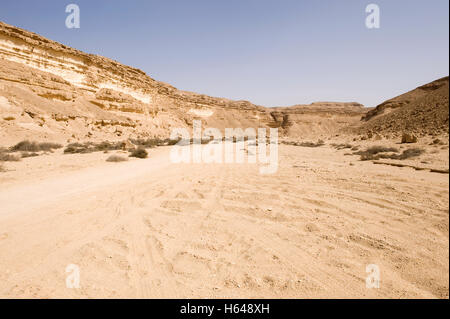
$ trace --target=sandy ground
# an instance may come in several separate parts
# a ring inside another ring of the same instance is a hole
[[[57,153],[5,164],[10,171],[0,174],[0,298],[112,298],[116,297],[133,298],[330,298],[449,298],[449,175],[358,161],[358,156],[345,156],[346,150],[338,151],[329,146],[310,148],[280,145],[280,167],[275,175],[260,175],[256,164],[172,164],[168,161],[169,147],[150,150],[150,159],[113,163],[104,162],[110,154],[64,155]],[[367,264],[379,265],[381,280],[379,289],[366,289]],[[66,266],[76,264],[80,270],[80,289],[66,288]],[[448,168],[448,148],[443,158],[439,164]]]

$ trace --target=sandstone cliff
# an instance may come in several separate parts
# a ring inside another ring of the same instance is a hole
[[[190,127],[194,119],[201,119],[204,125],[222,129],[226,127],[279,127],[283,136],[306,137],[313,135],[331,136],[344,127],[357,122],[366,111],[362,105],[355,103],[343,103],[323,102],[284,108],[269,108],[255,105],[247,101],[236,101],[179,90],[168,84],[153,79],[140,70],[97,55],[87,54],[27,31],[0,22],[0,139],[6,143],[11,143],[25,138],[69,140],[153,137],[168,137],[172,127]]]

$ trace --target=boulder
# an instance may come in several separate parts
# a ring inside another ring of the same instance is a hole
[[[401,141],[401,143],[417,143],[417,137],[415,135],[407,133],[403,133]]]

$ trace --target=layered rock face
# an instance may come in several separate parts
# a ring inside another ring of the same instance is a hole
[[[217,128],[278,127],[281,135],[296,137],[315,135],[332,135],[343,127],[357,122],[367,110],[357,103],[339,103],[327,102],[283,108],[267,108],[244,101],[235,101],[179,90],[168,84],[154,80],[142,71],[103,57],[81,52],[35,34],[0,22],[0,139],[5,143],[12,143],[24,139],[49,139],[61,141],[92,139],[116,139],[158,137],[169,137],[172,127],[191,127],[193,119],[202,120],[203,125]]]

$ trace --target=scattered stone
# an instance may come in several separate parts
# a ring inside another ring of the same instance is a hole
[[[415,135],[407,133],[403,133],[401,141],[401,143],[417,143],[417,137]]]

